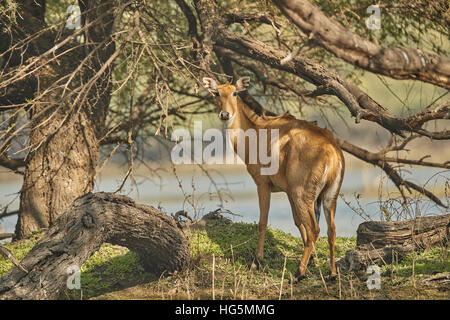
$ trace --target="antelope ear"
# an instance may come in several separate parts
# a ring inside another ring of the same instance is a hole
[[[246,90],[249,85],[250,79],[250,77],[246,76],[247,77],[242,77],[236,81],[236,87],[237,91],[242,91]]]
[[[218,86],[215,80],[211,78],[205,77],[203,79],[203,84],[206,89],[210,89],[211,90],[216,91]]]

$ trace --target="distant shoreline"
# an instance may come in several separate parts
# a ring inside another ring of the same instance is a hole
[[[372,176],[374,172],[382,172],[380,169],[364,163],[351,157],[354,159],[346,159],[346,173],[358,174],[358,172],[362,175],[361,179],[365,182],[364,188],[349,189],[349,187],[344,185],[342,192],[347,194],[350,199],[349,193],[361,193],[365,197],[378,198],[380,190]],[[173,176],[173,168],[170,162],[166,161],[164,163],[150,162],[145,165],[139,164],[136,166],[133,173],[136,178],[155,177]],[[237,174],[248,175],[244,164],[239,164],[230,165],[222,164],[206,164],[201,167],[213,175],[218,175]],[[115,163],[108,163],[97,175],[97,179],[115,179],[120,180],[124,178],[128,169],[126,164],[122,165]],[[204,175],[203,169],[196,165],[179,165],[175,167],[177,175],[182,176],[190,175],[188,176]],[[7,170],[0,170],[0,184],[22,184],[22,176],[11,172]],[[433,191],[438,197],[442,198],[448,196],[449,190],[445,191],[445,182],[438,185],[433,185]],[[409,179],[415,180],[414,177],[414,171],[429,171],[431,177],[433,173],[433,169],[417,167],[415,170],[409,170],[413,173]],[[393,185],[386,190],[386,186],[384,186],[383,196],[386,197],[386,192],[395,194],[399,191]],[[450,179],[450,170],[440,169],[434,169],[437,172],[442,172],[442,174]],[[415,191],[409,196],[416,196]],[[238,198],[245,197],[239,193]]]

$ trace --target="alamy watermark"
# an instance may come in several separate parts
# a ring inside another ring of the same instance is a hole
[[[67,268],[66,273],[70,275],[69,276],[66,283],[68,289],[71,290],[75,289],[80,290],[81,288],[81,275],[80,268],[76,265],[72,265]]]
[[[367,268],[366,273],[371,275],[367,279],[366,283],[369,290],[377,289],[377,290],[381,289],[381,270],[379,266],[375,265],[371,265]]]
[[[380,7],[377,5],[370,5],[367,9],[367,13],[371,14],[366,20],[366,25],[368,29],[373,30],[377,30],[381,29],[381,14]]]
[[[70,14],[66,22],[66,28],[71,29],[80,29],[81,27],[81,11],[79,6],[77,5],[70,5],[67,9],[66,13]]]
[[[251,128],[246,130],[240,129],[225,129],[225,135],[222,130],[213,128],[207,129],[203,134],[201,121],[194,121],[194,137],[192,138],[189,130],[185,129],[175,129],[170,140],[178,142],[171,151],[171,158],[173,163],[177,165],[182,164],[236,164],[241,162],[248,158],[248,164],[261,164],[260,175],[272,175],[277,173],[279,168],[279,129],[262,129],[256,130]],[[204,141],[210,142],[204,149],[203,146]],[[236,153],[234,150],[234,140],[236,143]]]

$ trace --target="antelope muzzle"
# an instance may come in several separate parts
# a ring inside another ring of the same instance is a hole
[[[231,114],[229,112],[225,111],[221,111],[219,114],[219,116],[220,120],[225,121],[230,120],[231,116]]]

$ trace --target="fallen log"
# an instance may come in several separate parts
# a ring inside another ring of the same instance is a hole
[[[355,271],[363,269],[370,265],[380,265],[389,264],[395,261],[400,261],[408,254],[414,251],[424,250],[437,245],[447,245],[450,238],[450,214],[424,217],[414,219],[394,222],[379,222],[373,221],[361,223],[357,230],[357,242],[356,249],[348,251],[344,257],[335,262],[342,271]]]
[[[190,253],[189,246],[182,231],[171,217],[150,206],[137,204],[128,197],[105,193],[89,193],[75,200],[73,204],[66,210],[45,235],[30,251],[20,263],[29,273],[15,267],[8,271],[0,280],[0,299],[58,299],[67,282],[69,271],[80,267],[105,242],[124,246],[137,253],[141,264],[145,270],[155,274],[160,274],[164,272],[172,272],[186,268],[189,262]]]

